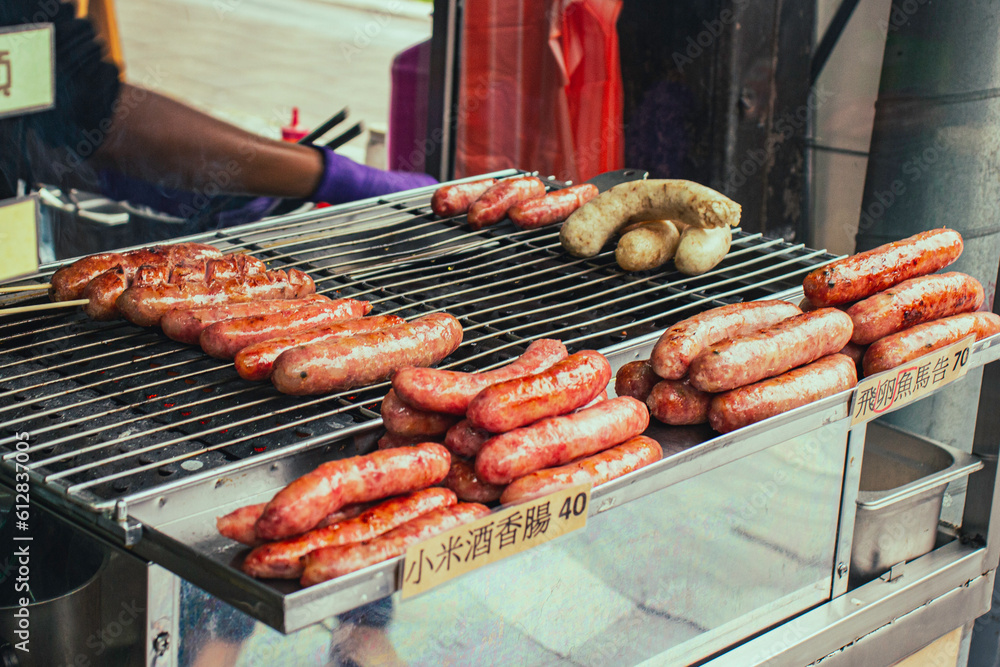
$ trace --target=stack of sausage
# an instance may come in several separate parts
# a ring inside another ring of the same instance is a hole
[[[500,180],[493,178],[458,184],[441,186],[433,195],[431,204],[433,212],[442,218],[465,214],[472,229],[479,230],[495,224],[508,217],[521,229],[532,229],[563,221],[578,208],[598,195],[598,188],[591,184],[575,185],[547,194],[545,186],[541,180],[531,175]]]
[[[820,267],[805,277],[803,309],[832,306],[844,310],[854,324],[851,352],[867,376],[893,368],[939,348],[954,344],[973,333],[978,340],[1000,332],[1000,317],[992,313],[976,312],[984,302],[984,289],[976,278],[957,272],[933,273],[956,261],[963,249],[963,239],[957,231],[944,228],[921,233]]]
[[[653,416],[667,424],[678,425],[709,423],[715,430],[725,433],[850,388],[858,382],[854,360],[839,352],[849,342],[854,327],[849,316],[835,308],[822,308],[803,314],[797,306],[780,300],[724,305],[684,320],[669,328],[656,343],[649,361],[633,362],[622,367],[616,377],[616,393],[645,400]]]
[[[472,229],[477,231],[509,217],[520,229],[530,229],[566,221],[559,238],[569,253],[579,257],[595,257],[616,232],[623,233],[615,252],[619,267],[627,271],[651,270],[674,258],[677,270],[688,275],[701,275],[717,265],[728,253],[732,239],[730,227],[736,226],[740,218],[740,206],[714,190],[690,181],[674,179],[643,180],[620,184],[601,194],[593,184],[579,184],[545,194],[545,185],[537,177],[523,176],[503,180],[489,179],[439,187],[432,199],[432,210],[443,218],[465,213]]]
[[[886,370],[975,334],[977,340],[1000,332],[1000,316],[975,312],[984,302],[983,288],[975,279],[960,273],[931,274],[956,260],[962,250],[962,237],[954,230],[942,229],[922,233],[822,266],[805,277],[803,309],[781,301],[766,301],[720,307],[685,320],[668,329],[656,344],[650,360],[627,363],[616,375],[616,392],[645,400],[655,418],[672,425],[706,423],[724,433],[855,386],[860,364],[867,375]]]
[[[312,585],[403,554],[409,546],[490,513],[488,508],[478,503],[459,503],[451,490],[431,487],[441,482],[449,471],[451,456],[441,444],[427,443],[415,446],[382,450],[365,455],[325,463],[281,489],[268,503],[243,507],[216,520],[220,534],[253,547],[241,566],[246,573],[259,578],[300,579],[302,585]]]
[[[454,456],[451,471],[443,484],[455,491],[461,500],[511,503],[522,502],[570,486],[587,483],[596,486],[661,459],[662,451],[654,440],[640,435],[648,425],[648,409],[640,402],[628,397],[607,400],[606,388],[612,374],[608,361],[597,351],[584,351],[571,355],[558,340],[541,340],[533,342],[522,356],[507,366],[477,374],[422,368],[406,368],[393,375],[393,388],[383,401],[382,414],[387,433],[379,446],[392,446],[430,439],[441,439]]]
[[[372,308],[368,302],[346,298],[335,299],[315,294],[315,284],[307,274],[296,269],[268,271],[261,260],[242,254],[225,255],[205,244],[185,243],[124,252],[89,256],[59,270],[53,275],[51,297],[58,302],[82,296],[90,300],[84,309],[93,319],[108,320],[122,317],[139,326],[160,326],[168,337],[189,344],[198,344],[211,356],[235,361],[239,376],[249,380],[271,380],[281,392],[297,395],[326,393],[380,382],[402,367],[435,364],[455,350],[462,340],[462,327],[455,317],[439,312],[407,322],[395,315],[364,317]]]
[[[296,269],[267,271],[263,261],[241,254],[224,255],[214,247],[198,243],[180,243],[118,253],[104,253],[85,257],[56,271],[51,280],[50,297],[54,302],[85,298],[90,300],[83,310],[95,320],[110,320],[123,317],[140,326],[156,326],[167,310],[180,305],[191,306],[264,300],[282,300],[300,298],[315,292],[315,285],[308,275]]]

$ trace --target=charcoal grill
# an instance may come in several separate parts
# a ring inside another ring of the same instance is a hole
[[[242,548],[215,534],[213,518],[243,504],[268,500],[277,488],[321,462],[372,450],[380,431],[379,403],[389,383],[316,397],[287,397],[267,383],[245,383],[230,364],[209,358],[199,350],[126,323],[97,323],[78,311],[0,319],[0,415],[5,427],[0,437],[0,475],[11,481],[17,434],[28,432],[33,499],[96,533],[170,569],[280,630],[292,631],[395,590],[396,560],[311,588],[249,579],[234,567]],[[688,277],[668,269],[627,275],[616,267],[613,249],[584,260],[562,252],[555,227],[518,231],[509,221],[480,231],[470,231],[464,216],[441,220],[430,212],[431,187],[335,208],[320,209],[267,222],[188,237],[230,251],[245,251],[266,260],[271,268],[296,267],[311,273],[321,294],[369,300],[375,314],[395,313],[407,319],[443,310],[462,320],[464,342],[440,367],[466,371],[494,368],[521,354],[531,341],[548,337],[563,339],[570,351],[601,349],[616,367],[647,352],[663,328],[698,311],[727,303],[767,298],[798,299],[803,275],[834,256],[781,240],[735,231],[731,252],[720,265],[702,276]],[[725,453],[735,436],[717,436],[705,428],[673,429],[660,435],[677,445],[663,462],[596,490],[591,512],[595,514],[796,434],[844,416],[849,392],[806,407],[814,421],[800,419],[802,411],[741,432],[742,453]],[[602,177],[601,188],[643,176],[642,172],[624,171]],[[56,267],[48,266],[17,284],[44,283]],[[503,178],[524,172],[509,169],[492,175]],[[566,185],[544,178],[549,189]],[[685,462],[695,468],[678,473]]]

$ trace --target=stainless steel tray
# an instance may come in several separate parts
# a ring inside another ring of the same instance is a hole
[[[303,589],[294,582],[261,581],[245,575],[237,568],[246,548],[217,534],[215,518],[242,505],[266,501],[288,482],[333,456],[369,450],[378,432],[372,430],[292,458],[257,462],[232,474],[218,475],[160,495],[154,495],[129,505],[130,521],[141,523],[142,538],[132,547],[137,554],[155,561],[247,613],[283,632],[291,632],[397,591],[403,559],[396,558],[315,586]],[[593,516],[826,425],[849,419],[853,390],[849,390],[722,436],[707,427],[670,427],[654,423],[647,432],[664,446],[664,460],[594,489],[589,514]],[[606,352],[615,370],[628,361],[647,358],[657,337],[652,336]],[[1000,335],[975,344],[970,359],[970,369],[1000,358]]]

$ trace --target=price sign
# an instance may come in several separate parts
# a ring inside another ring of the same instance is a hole
[[[965,375],[968,369],[968,361],[975,335],[970,335],[957,343],[934,351],[900,366],[864,379],[856,388],[852,404],[852,425],[869,421],[892,409],[908,404],[941,387]]]
[[[25,198],[0,201],[0,280],[38,271],[38,252],[36,231],[38,212],[38,202],[35,196]]]
[[[52,24],[33,24],[11,28],[0,29],[0,117],[23,114],[48,109],[54,106],[55,94],[54,81],[54,33]]]
[[[458,576],[511,555],[524,551],[581,528],[585,527],[591,487],[587,484],[558,491],[540,498],[499,511],[475,521],[455,528],[409,548],[405,554],[401,597],[407,598],[425,591]]]

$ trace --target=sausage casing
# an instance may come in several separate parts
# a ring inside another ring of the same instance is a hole
[[[387,431],[395,435],[409,437],[429,437],[442,436],[459,420],[457,416],[434,412],[419,410],[408,405],[401,401],[394,390],[390,389],[383,399],[380,410],[384,425]]]
[[[505,484],[540,469],[562,465],[580,457],[594,454],[642,433],[649,425],[649,413],[645,404],[631,397],[617,397],[571,414],[544,419],[527,426],[495,436],[484,445],[476,457],[476,473],[483,481],[494,484]]]
[[[975,311],[982,305],[985,295],[982,285],[975,278],[958,272],[951,272],[917,277],[907,280],[855,304],[846,311],[854,323],[853,344],[866,345],[884,337],[921,323],[961,313]]]
[[[409,405],[422,410],[459,415],[464,415],[471,400],[481,391],[492,384],[543,371],[569,356],[566,348],[560,341],[552,339],[541,339],[532,342],[521,356],[511,363],[493,370],[479,373],[469,373],[427,368],[404,368],[393,376],[393,386],[398,396]]]
[[[183,243],[117,253],[101,253],[85,257],[57,270],[51,278],[50,298],[54,301],[62,301],[80,298],[89,282],[102,273],[117,266],[121,267],[130,278],[136,267],[143,264],[170,261],[175,263],[185,260],[222,257],[222,253],[217,249],[209,245],[197,243]]]
[[[284,393],[296,395],[318,394],[372,384],[386,379],[399,369],[409,366],[427,366],[437,363],[456,350],[462,339],[462,326],[456,318],[445,313],[433,313],[392,328],[311,343],[283,352],[275,362],[271,379],[277,389]]]
[[[658,461],[662,458],[662,449],[658,442],[646,436],[639,435],[604,451],[578,460],[563,466],[538,471],[517,479],[504,489],[500,499],[503,504],[520,503],[555,492],[561,489],[583,484],[590,484],[595,487]]]
[[[341,299],[324,303],[312,304],[292,310],[257,314],[246,317],[229,319],[211,324],[199,334],[199,342],[203,350],[211,356],[222,359],[233,359],[241,349],[279,336],[290,335],[364,316],[372,308],[369,302],[350,299]]]
[[[474,426],[496,433],[502,433],[544,418],[567,413],[590,402],[605,389],[611,377],[611,367],[606,358],[597,351],[586,350],[569,356],[542,372],[494,384],[485,388],[468,404],[467,417]]]
[[[823,308],[795,316],[758,332],[720,342],[705,349],[692,361],[689,370],[690,384],[701,391],[716,393],[751,384],[840,351],[850,340],[853,329],[851,318],[841,310],[834,308]]]
[[[366,542],[341,546],[325,547],[311,552],[304,557],[304,571],[300,582],[304,587],[338,577],[388,559],[404,554],[409,547],[436,535],[487,515],[491,511],[483,505],[474,503],[460,503],[451,506],[433,510]]]
[[[523,201],[511,207],[507,214],[515,225],[522,229],[533,229],[563,221],[578,208],[598,195],[599,191],[597,187],[592,184],[584,183],[557,190],[544,195]]]
[[[866,376],[893,368],[935,350],[958,342],[969,335],[975,335],[977,341],[1000,332],[1000,316],[993,313],[980,313],[976,312],[957,315],[918,325],[879,340],[870,345],[864,356],[863,362],[864,372]]]
[[[670,327],[661,335],[652,352],[650,362],[656,375],[665,379],[681,379],[687,373],[690,363],[706,347],[722,340],[745,335],[764,329],[801,312],[795,305],[780,300],[769,300],[732,304],[712,309],[686,319]]]
[[[933,273],[955,261],[963,250],[962,236],[955,230],[943,228],[928,231],[832,262],[816,269],[807,275],[803,282],[803,289],[807,298],[818,307],[827,307],[867,298],[910,278]]]
[[[348,504],[370,501],[415,491],[439,483],[447,475],[451,461],[450,454],[441,444],[424,443],[416,446],[375,451],[369,454],[325,463],[294,481],[276,494],[268,504],[256,524],[257,536],[266,539],[281,539],[302,533],[315,527],[324,517]]]
[[[474,458],[482,447],[494,435],[488,431],[474,426],[468,419],[463,419],[447,430],[444,442],[445,446],[454,454],[461,457]]]
[[[323,303],[330,303],[330,298],[320,295],[312,294],[299,299],[273,299],[261,301],[225,303],[207,307],[190,309],[180,308],[170,310],[160,319],[160,325],[165,335],[174,340],[189,344],[197,344],[202,330],[215,323],[234,318],[238,318],[261,314],[284,312]]]
[[[259,504],[244,506],[216,519],[217,530],[224,536],[249,546],[256,546],[265,542],[257,536],[255,524],[262,514],[267,503],[259,503]],[[328,515],[319,523],[317,527],[322,527],[357,516],[369,507],[370,503],[359,503],[346,506]]]
[[[301,298],[315,292],[315,285],[308,275],[296,269],[270,271],[263,275],[254,275],[219,283],[197,283],[169,284],[147,287],[130,287],[116,300],[116,305],[124,317],[131,322],[140,326],[156,326],[169,310],[180,308],[189,309],[224,303],[258,301],[256,300]]]
[[[649,395],[656,383],[660,381],[660,377],[656,375],[648,360],[638,360],[624,364],[615,375],[615,394],[619,396],[630,396],[644,402]]]
[[[466,213],[474,201],[497,182],[495,177],[471,182],[449,185],[445,185],[437,189],[432,197],[431,204],[432,212],[441,217],[450,217]]]
[[[445,488],[430,488],[386,500],[366,510],[359,515],[324,527],[313,529],[300,536],[258,546],[247,555],[240,567],[244,572],[257,578],[299,578],[303,571],[302,557],[312,551],[323,547],[348,544],[369,540],[432,510],[453,505],[457,502],[455,493]]]
[[[499,499],[505,488],[501,485],[495,485],[484,482],[476,475],[474,466],[471,462],[458,458],[453,458],[451,469],[442,484],[445,488],[452,490],[460,501],[467,502],[490,503]]]
[[[305,344],[391,328],[406,323],[401,317],[394,315],[380,315],[349,320],[341,323],[329,325],[294,335],[274,338],[243,348],[235,356],[235,366],[239,375],[245,380],[267,380],[271,375],[274,363],[283,352]]]
[[[477,230],[500,222],[507,214],[511,207],[521,202],[537,197],[543,196],[546,192],[544,184],[536,177],[526,176],[502,180],[489,188],[471,205],[468,211],[467,218],[471,228]]]
[[[851,388],[857,384],[857,374],[854,361],[845,355],[833,354],[775,377],[729,391],[713,398],[709,412],[709,422],[712,428],[722,433],[726,433]]]
[[[707,423],[709,408],[713,395],[692,387],[687,377],[680,380],[662,380],[654,386],[645,401],[653,417],[664,423],[671,425],[690,425]]]

